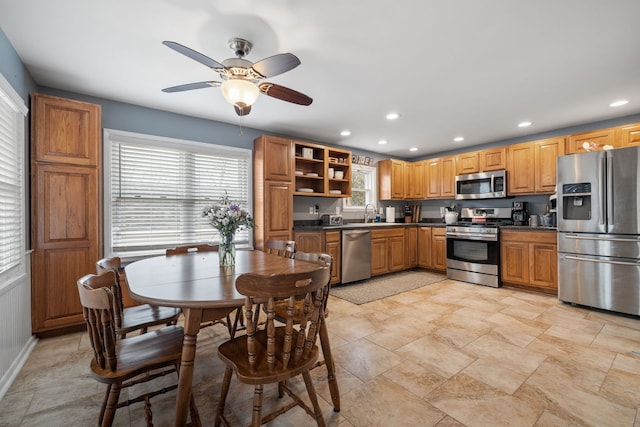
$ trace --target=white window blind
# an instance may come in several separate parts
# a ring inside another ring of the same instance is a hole
[[[109,212],[105,212],[105,230],[111,234],[104,239],[108,242],[107,251],[114,255],[129,258],[161,253],[168,247],[197,243],[219,243],[219,234],[202,215],[203,208],[219,201],[226,193],[232,201],[249,210],[251,150],[109,130],[105,130],[105,159],[109,158],[105,165],[107,187],[104,192],[110,195]],[[250,230],[243,230],[236,234],[235,243],[248,245]]]
[[[27,110],[24,103],[5,79],[0,75],[0,287],[20,275],[24,273],[25,233],[24,174],[24,161],[25,139],[24,135],[25,121]]]

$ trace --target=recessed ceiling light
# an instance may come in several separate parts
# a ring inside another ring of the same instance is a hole
[[[418,150],[418,149],[417,147],[413,147],[409,149],[409,151],[414,152]]]
[[[388,141],[384,140],[380,140],[379,139],[378,144],[382,145],[387,144]]]
[[[350,136],[351,134],[352,133],[348,130],[344,130],[340,132],[340,135],[343,136]]]
[[[531,125],[532,123],[533,122],[525,121],[520,123],[519,122],[518,127],[527,127]]]
[[[459,142],[464,141],[464,138],[462,137],[456,137],[455,139],[454,137],[454,142]]]
[[[618,107],[626,104],[630,101],[626,100],[620,100],[613,102],[608,105],[611,107]]]
[[[398,118],[399,118],[399,114],[394,112],[393,112],[386,114],[386,119],[390,120],[394,120]]]

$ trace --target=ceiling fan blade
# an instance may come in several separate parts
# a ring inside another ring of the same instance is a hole
[[[264,94],[281,100],[297,104],[306,106],[310,105],[314,101],[310,97],[306,95],[286,87],[271,83],[266,82],[259,85],[260,91]]]
[[[300,65],[300,60],[294,55],[290,53],[284,53],[282,54],[278,54],[261,60],[253,64],[252,68],[261,75],[265,77],[272,77],[288,71]]]
[[[206,81],[202,82],[199,82],[180,85],[175,86],[162,89],[163,92],[169,93],[185,91],[205,88],[212,87],[216,87],[221,85],[221,82],[215,81]]]
[[[208,67],[216,70],[225,68],[223,65],[212,59],[198,52],[180,44],[172,41],[163,41],[162,43],[168,47],[198,62]]]
[[[238,116],[245,116],[249,114],[251,110],[251,106],[244,106],[234,105],[234,108]]]

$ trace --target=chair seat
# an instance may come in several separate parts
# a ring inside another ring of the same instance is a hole
[[[307,358],[299,360],[295,365],[290,361],[287,369],[283,369],[283,362],[279,353],[276,357],[274,370],[270,373],[267,364],[266,353],[267,341],[267,330],[259,330],[255,335],[256,352],[258,356],[254,369],[250,366],[248,358],[247,339],[246,335],[235,338],[220,345],[218,349],[218,354],[222,361],[234,370],[239,381],[248,384],[266,384],[283,381],[310,369],[318,361],[318,346],[314,345]],[[276,327],[275,332],[276,343],[283,343],[285,335],[285,327]],[[297,331],[293,329],[292,343],[295,343],[298,335]]]
[[[178,318],[181,309],[172,307],[154,306],[145,304],[126,308],[124,311],[124,315],[122,321],[122,327],[116,329],[120,333],[128,333],[132,331],[164,323],[169,323]]]
[[[158,368],[174,364],[181,356],[184,334],[182,326],[169,326],[157,330],[116,341],[116,348],[117,370],[111,371],[107,368],[101,368],[93,357],[90,365],[94,378],[103,383],[111,383],[129,379],[152,369]]]

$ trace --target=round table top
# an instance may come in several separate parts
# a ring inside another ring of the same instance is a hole
[[[277,256],[254,250],[237,250],[236,255],[236,265],[232,267],[219,267],[218,252],[201,252],[168,256],[153,257],[134,262],[125,267],[125,274],[131,297],[140,302],[156,305],[190,308],[220,308],[241,306],[244,302],[244,296],[238,293],[235,287],[235,280],[240,274],[251,273],[268,275],[275,274],[287,274],[312,271],[323,267],[318,264]]]

